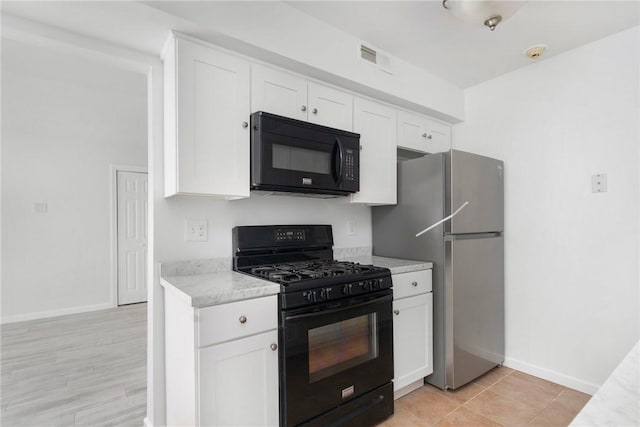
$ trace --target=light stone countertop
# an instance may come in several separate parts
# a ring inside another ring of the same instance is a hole
[[[380,267],[389,268],[392,274],[406,273],[434,268],[432,262],[422,261],[417,261],[384,257],[367,255],[362,256],[353,256],[337,257],[338,260],[356,262],[365,265],[374,265]]]
[[[160,278],[161,285],[178,293],[193,307],[197,308],[277,294],[281,291],[279,284],[232,271],[222,271],[211,273],[171,276],[164,276]]]
[[[280,284],[260,279],[230,270],[231,258],[217,258],[213,259],[163,263],[161,267],[161,285],[193,307],[203,307],[276,294],[280,292]],[[370,248],[357,248],[337,249],[333,252],[337,260],[357,262],[364,265],[372,265],[389,268],[392,274],[411,272],[433,268],[432,263],[374,256],[370,255]]]
[[[574,419],[569,426],[640,426],[640,388],[639,377],[640,355],[639,342],[634,347]]]

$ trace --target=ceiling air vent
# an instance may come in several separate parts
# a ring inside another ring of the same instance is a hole
[[[360,44],[360,59],[366,61],[376,66],[380,69],[392,75],[391,66],[391,60],[390,56],[364,44]]]

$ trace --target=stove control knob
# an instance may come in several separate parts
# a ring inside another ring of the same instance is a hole
[[[342,288],[342,291],[341,291],[343,295],[350,295],[351,293],[351,289],[352,285],[350,284],[346,285],[345,284]]]
[[[328,294],[327,289],[320,289],[317,293],[317,299],[318,301],[327,300],[328,298]]]
[[[302,295],[308,302],[316,302],[316,300],[317,296],[316,291],[304,291]]]
[[[325,296],[325,300],[329,300],[330,298],[330,293],[334,290],[331,288],[327,288],[325,289],[324,290]]]

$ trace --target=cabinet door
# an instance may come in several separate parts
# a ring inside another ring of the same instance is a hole
[[[251,90],[251,112],[264,111],[275,114],[300,120],[307,121],[307,81],[302,78],[283,72],[258,65],[252,65]]]
[[[425,116],[404,111],[398,111],[398,119],[397,123],[398,129],[397,142],[397,146],[406,149],[419,152],[426,152],[427,132],[426,133],[427,119]]]
[[[199,426],[279,426],[278,376],[278,349],[271,346],[277,343],[277,330],[217,345],[198,350],[199,362]]]
[[[354,132],[360,133],[361,137],[360,168],[360,191],[350,197],[352,203],[364,203],[372,205],[383,205],[396,204],[397,191],[396,134],[396,111],[390,107],[367,100],[355,98],[354,103]]]
[[[187,40],[177,39],[177,70],[175,78],[177,82],[177,163],[174,167],[178,170],[177,193],[220,196],[226,198],[249,197],[249,130],[247,124],[249,117],[249,64],[240,59]]]
[[[402,388],[433,373],[432,354],[432,293],[428,293],[399,300],[393,302],[394,318],[394,392]]]
[[[308,120],[313,123],[349,131],[353,131],[353,95],[336,89],[309,82],[308,87],[309,111]]]
[[[426,152],[431,153],[450,151],[451,147],[451,128],[448,124],[431,119],[427,119],[426,138],[427,136],[426,145]]]

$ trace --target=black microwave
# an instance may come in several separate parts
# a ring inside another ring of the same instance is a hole
[[[326,195],[346,195],[359,191],[360,134],[331,128],[260,111],[251,114],[251,189],[273,192],[287,192]]]

